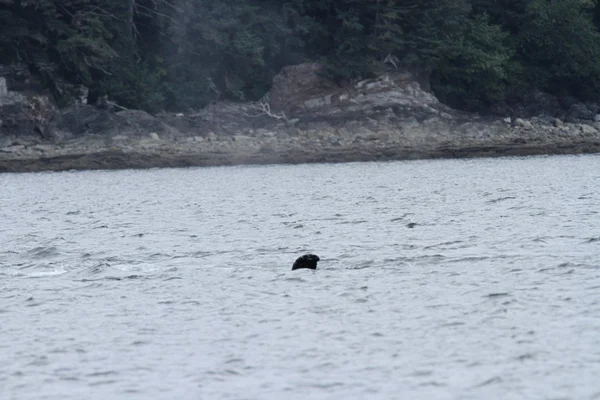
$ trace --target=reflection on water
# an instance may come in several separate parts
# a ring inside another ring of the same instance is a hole
[[[0,391],[6,399],[101,399],[160,398],[199,399],[395,399],[600,399],[600,215],[599,156],[472,160],[99,172],[0,174]],[[297,255],[312,251],[321,257],[318,270],[289,271]]]

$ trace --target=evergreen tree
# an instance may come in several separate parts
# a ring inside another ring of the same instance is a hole
[[[90,88],[91,98],[105,94],[122,106],[150,110],[199,108],[214,100],[244,100],[260,98],[269,88],[272,78],[282,66],[307,61],[325,62],[327,73],[337,78],[359,78],[378,73],[385,57],[394,56],[402,66],[418,70],[424,75],[432,73],[433,88],[440,97],[453,105],[471,109],[484,108],[492,103],[532,89],[537,89],[589,99],[600,97],[600,5],[593,0],[184,0],[0,0],[0,55],[4,63],[24,63],[43,80],[63,105],[74,97],[76,85],[83,84]]]
[[[568,94],[590,98],[598,97],[600,86],[600,35],[593,22],[592,8],[596,2],[589,0],[564,0],[560,1],[544,0],[530,0],[518,38],[518,50],[524,65],[528,82],[533,86],[561,95]]]
[[[504,31],[497,25],[491,25],[485,16],[478,16],[470,22],[464,35],[452,45],[443,51],[443,57],[437,65],[432,77],[432,86],[435,92],[441,100],[455,107],[466,109],[476,110],[484,108],[505,99],[511,82],[511,73],[515,73],[517,66],[512,59],[514,52],[507,44],[508,33]]]

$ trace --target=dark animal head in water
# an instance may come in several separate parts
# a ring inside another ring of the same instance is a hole
[[[313,269],[313,270],[317,268],[317,263],[320,259],[317,255],[311,254],[307,254],[300,257],[295,261],[293,265],[292,270],[301,269]]]

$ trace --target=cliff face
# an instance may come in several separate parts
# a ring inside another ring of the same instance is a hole
[[[486,118],[453,110],[443,105],[408,72],[393,71],[362,82],[337,84],[322,77],[318,64],[302,64],[286,68],[276,77],[270,94],[257,103],[218,103],[196,113],[152,116],[141,111],[125,111],[115,112],[87,105],[74,106],[63,110],[41,129],[45,136],[0,136],[0,171],[25,171],[108,168],[132,168],[246,164],[359,161],[421,158],[580,153],[600,151],[600,122],[591,121],[567,123],[552,117],[521,119]]]

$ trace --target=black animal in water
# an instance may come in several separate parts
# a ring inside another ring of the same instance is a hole
[[[292,270],[301,269],[313,269],[313,270],[317,268],[317,263],[320,259],[317,255],[311,254],[307,254],[300,257],[295,261],[293,265]]]

